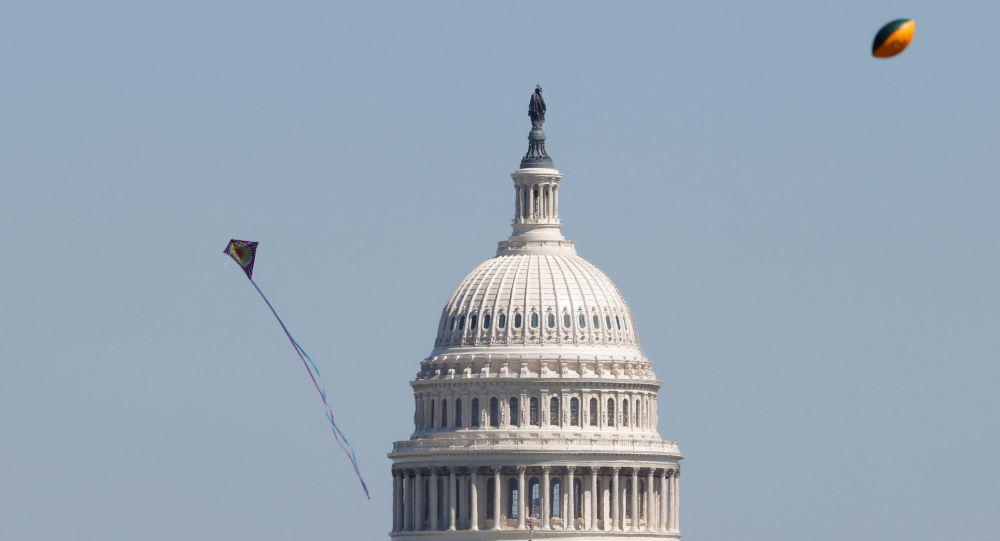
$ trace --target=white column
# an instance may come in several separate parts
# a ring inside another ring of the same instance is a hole
[[[600,470],[596,467],[591,467],[590,470],[590,517],[589,530],[593,531],[597,531],[598,504],[599,500],[598,496],[597,479]]]
[[[525,427],[530,426],[530,399],[526,393],[521,393],[518,398],[518,415],[517,419],[519,427]],[[539,313],[540,318],[544,316]],[[541,328],[541,321],[540,326]]]
[[[661,470],[660,483],[660,508],[658,513],[659,531],[667,531],[668,523],[668,471],[664,469]]]
[[[449,521],[448,530],[452,531],[456,530],[456,505],[458,488],[456,484],[456,476],[455,467],[453,466],[449,468],[449,486],[448,490],[449,498]]]
[[[554,202],[554,213],[553,218],[558,218],[558,209],[559,211],[558,202],[558,186],[557,184],[554,188],[553,196]]]
[[[673,527],[673,531],[680,531],[679,520],[679,479],[680,471],[675,469],[673,479],[672,478],[674,487],[673,492],[673,514],[674,512]]]
[[[620,510],[621,506],[620,497],[620,481],[619,468],[615,466],[612,470],[612,485],[611,490],[612,494],[611,505],[611,518],[612,525],[611,529],[616,531],[621,528],[620,519]]]
[[[646,487],[645,510],[646,522],[644,531],[653,531],[653,502],[654,496],[653,487],[654,480],[652,467],[647,471]]]
[[[522,466],[517,467],[518,477],[518,499],[517,503],[518,515],[518,529],[526,529],[525,504],[525,467]]]
[[[469,487],[470,493],[470,505],[469,509],[470,517],[470,524],[469,529],[475,531],[479,531],[478,502],[478,483],[477,468],[473,466],[470,470],[470,483]]]
[[[631,507],[632,518],[631,531],[639,531],[639,516],[640,515],[638,491],[638,468],[632,468]]]
[[[660,529],[659,525],[660,509],[659,486],[659,481],[655,474],[657,470],[653,469],[654,475],[652,497],[651,505],[652,513],[651,517],[647,521],[647,529],[650,531],[659,531]]]
[[[550,529],[550,466],[542,466],[542,500],[540,508],[541,520],[542,520],[541,529],[546,530]]]
[[[409,475],[408,470],[402,470],[404,484],[403,499],[403,522],[401,530],[412,530],[412,526],[413,486],[412,479]]]
[[[423,529],[423,508],[424,504],[423,499],[423,483],[421,471],[417,468],[414,475],[414,483],[416,487],[414,491],[414,514],[413,521],[415,527],[411,528],[415,531],[419,531]]]
[[[622,531],[628,531],[626,524],[626,520],[628,512],[628,483],[623,480],[620,487],[620,516],[618,517],[620,526],[618,527]],[[624,477],[625,474],[621,475]]]
[[[494,525],[492,529],[497,530],[502,529],[501,522],[502,522],[500,514],[501,506],[501,467],[497,466],[493,467],[494,477],[494,507],[493,511],[494,521]]]
[[[469,521],[471,520],[469,504],[470,499],[469,488],[469,477],[456,474],[457,478],[456,509],[456,529],[469,529]]]
[[[392,528],[393,532],[400,530],[401,516],[402,491],[402,480],[399,469],[392,469],[393,481],[393,502],[392,513],[393,517]]]
[[[429,506],[429,530],[434,531],[438,530],[438,516],[439,512],[438,503],[438,474],[436,468],[432,468],[430,477],[429,498],[430,499]]]
[[[396,469],[391,470],[393,484],[392,505],[392,526],[391,531],[394,532],[398,530],[398,505],[400,493],[397,482],[398,480],[398,473]]]
[[[568,504],[568,510],[566,514],[565,529],[570,530],[575,530],[575,518],[574,513],[575,509],[574,476],[574,467],[567,467],[566,499]]]

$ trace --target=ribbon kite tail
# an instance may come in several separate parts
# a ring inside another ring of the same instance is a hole
[[[327,393],[318,368],[313,360],[297,342],[269,300],[252,278],[248,274],[248,279],[260,295],[278,322],[309,375],[312,382],[323,403],[326,416],[331,425],[334,438],[351,463],[356,475],[367,498],[371,501],[371,495],[361,473],[356,454],[343,432],[337,424],[332,409],[327,400]]]

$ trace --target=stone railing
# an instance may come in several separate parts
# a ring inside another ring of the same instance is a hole
[[[459,451],[506,452],[511,451],[572,452],[577,453],[600,452],[644,453],[680,455],[679,447],[676,442],[666,441],[651,441],[616,439],[541,439],[529,437],[513,437],[509,438],[480,438],[474,439],[446,438],[420,439],[394,442],[392,454],[400,454],[425,450],[439,453],[446,450]]]

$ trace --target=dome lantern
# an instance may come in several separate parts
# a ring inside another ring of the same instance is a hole
[[[529,146],[527,153],[522,159],[518,170],[511,174],[515,190],[515,206],[512,235],[505,241],[499,242],[497,256],[519,253],[555,254],[576,254],[572,241],[565,240],[560,229],[558,190],[562,175],[555,167],[545,148],[545,134],[542,128],[545,118],[546,105],[541,95],[542,89],[537,84],[528,106],[532,127],[528,136]]]

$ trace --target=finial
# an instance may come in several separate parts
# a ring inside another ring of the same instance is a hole
[[[531,121],[532,127],[528,137],[529,147],[527,152],[521,161],[520,168],[554,168],[554,164],[545,149],[545,135],[542,129],[545,119],[546,105],[542,95],[543,88],[537,84],[530,99],[528,113]]]

